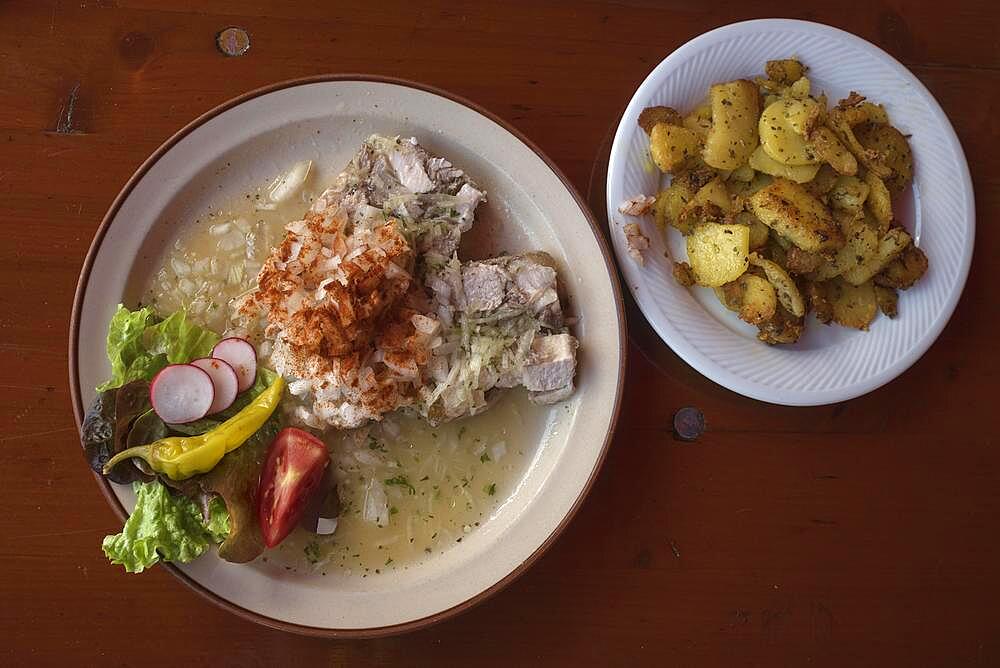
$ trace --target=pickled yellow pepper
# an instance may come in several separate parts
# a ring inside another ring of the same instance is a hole
[[[225,454],[239,447],[264,425],[277,407],[282,395],[285,383],[279,375],[272,384],[249,404],[229,419],[201,435],[186,437],[167,437],[146,445],[129,448],[112,457],[103,468],[105,475],[121,461],[131,458],[139,458],[145,461],[152,470],[164,474],[172,480],[184,480],[194,475],[207,472],[214,468]]]

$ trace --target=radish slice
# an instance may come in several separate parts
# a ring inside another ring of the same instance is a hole
[[[237,374],[231,365],[223,360],[212,358],[201,358],[190,363],[204,371],[211,377],[214,388],[214,400],[208,411],[210,415],[226,409],[232,404],[238,393],[239,380]]]
[[[181,424],[204,418],[213,403],[215,392],[211,377],[203,370],[190,364],[174,364],[164,368],[154,378],[150,387],[150,400],[156,414],[166,423]]]
[[[238,391],[242,392],[250,388],[255,383],[257,358],[255,348],[247,340],[236,337],[222,339],[212,350],[212,357],[227,362],[236,372],[238,379]]]

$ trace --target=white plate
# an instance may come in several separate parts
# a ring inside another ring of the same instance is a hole
[[[941,332],[957,304],[969,270],[974,242],[974,201],[970,176],[960,143],[940,106],[913,74],[882,50],[851,34],[824,25],[794,20],[768,19],[733,24],[708,32],[682,46],[659,64],[636,91],[618,127],[611,152],[607,185],[607,201],[614,248],[625,279],[639,306],[658,334],[679,356],[705,376],[734,391],[753,398],[785,405],[817,405],[843,401],[870,392],[898,376],[925,352]],[[867,333],[821,324],[809,315],[803,338],[794,345],[769,347],[756,340],[756,330],[723,308],[708,288],[683,289],[672,278],[670,261],[663,253],[684,259],[682,238],[670,229],[666,243],[648,218],[641,223],[653,243],[643,269],[627,255],[622,230],[623,223],[638,221],[618,213],[617,207],[624,199],[640,193],[655,194],[660,184],[659,170],[649,169],[648,139],[635,122],[643,107],[665,104],[686,112],[705,98],[710,84],[760,74],[766,60],[797,56],[808,66],[814,92],[825,91],[833,102],[856,90],[885,106],[895,126],[910,136],[915,165],[913,193],[903,195],[896,213],[929,258],[929,272],[915,287],[900,294],[899,315],[894,321],[880,315]]]
[[[452,160],[487,190],[489,199],[473,232],[509,250],[545,249],[562,263],[560,278],[570,295],[572,312],[581,318],[575,331],[581,342],[578,392],[552,412],[543,441],[514,494],[460,544],[436,554],[418,566],[366,578],[331,569],[326,577],[286,572],[273,564],[234,565],[209,555],[173,570],[184,582],[224,607],[258,622],[298,632],[325,635],[377,635],[415,628],[463,609],[510,581],[549,545],[576,510],[598,471],[618,412],[624,365],[624,320],[611,255],[596,230],[593,218],[570,185],[536,149],[496,120],[451,96],[400,81],[328,77],[302,82],[291,82],[251,93],[198,119],[159,149],[125,187],[99,231],[83,271],[77,295],[71,339],[71,381],[77,418],[94,397],[93,387],[109,374],[103,343],[110,317],[118,301],[134,304],[162,249],[177,236],[179,223],[266,180],[297,160],[312,158],[335,174],[345,165],[367,135],[375,132],[416,136],[425,147]],[[101,483],[119,513],[135,503],[130,489]]]

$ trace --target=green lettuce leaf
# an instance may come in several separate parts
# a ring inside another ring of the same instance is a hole
[[[208,510],[209,516],[205,526],[213,542],[220,543],[224,541],[230,534],[230,516],[225,503],[221,497],[216,496],[211,499]]]
[[[110,323],[107,344],[107,353],[112,369],[112,377],[96,389],[99,393],[138,380],[151,380],[157,372],[169,363],[187,363],[199,357],[208,356],[220,337],[216,334],[189,321],[183,311],[178,311],[162,321],[149,307],[143,307],[133,312],[120,304]]]
[[[132,312],[120,304],[110,323],[106,347],[107,353],[112,369],[112,375],[109,380],[97,387],[97,391],[101,392],[121,386],[130,381],[144,378],[149,366],[152,361],[143,344],[143,336],[147,327],[155,323],[157,319],[152,310],[147,307]]]
[[[154,481],[149,483],[134,483],[137,499],[135,508],[125,524],[122,533],[106,536],[101,547],[112,563],[123,565],[127,572],[138,573],[160,561],[188,562],[202,555],[212,543],[221,541],[228,534],[229,520],[225,504],[214,498],[209,506],[209,522],[205,522],[201,511],[196,504],[184,496],[171,494],[163,484]]]
[[[146,348],[151,354],[164,354],[169,364],[183,364],[202,357],[208,357],[220,338],[217,334],[188,321],[184,311],[177,311],[162,321],[149,328],[144,338]]]

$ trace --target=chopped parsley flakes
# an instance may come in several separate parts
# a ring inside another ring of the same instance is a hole
[[[391,486],[399,486],[407,489],[409,494],[414,495],[416,491],[413,485],[408,480],[407,475],[399,475],[392,478],[384,479],[384,484]]]
[[[310,541],[303,549],[304,554],[309,563],[314,565],[319,562],[321,557],[320,552],[320,544],[316,541]]]

